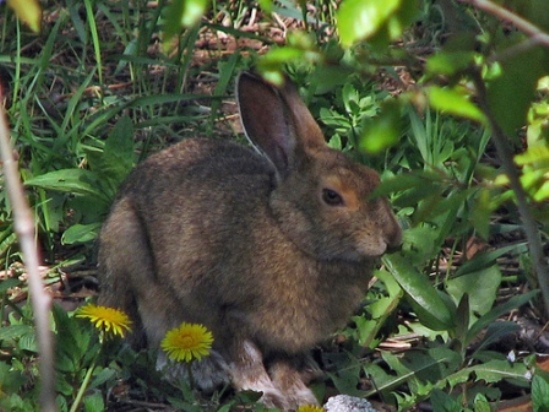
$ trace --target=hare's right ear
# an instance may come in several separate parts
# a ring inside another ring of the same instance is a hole
[[[324,143],[324,138],[317,123],[299,96],[298,92],[288,79],[280,90],[259,77],[248,72],[242,72],[238,78],[236,91],[241,121],[247,137],[253,145],[265,154],[271,160],[281,178],[286,175],[289,169],[309,147]]]

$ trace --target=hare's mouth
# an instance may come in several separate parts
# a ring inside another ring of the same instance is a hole
[[[362,259],[366,258],[370,258],[374,259],[379,258],[384,254],[392,251],[391,245],[381,239],[366,239],[358,245],[358,249],[357,253],[361,255]]]

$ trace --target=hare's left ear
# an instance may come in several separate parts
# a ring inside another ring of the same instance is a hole
[[[244,71],[237,80],[237,98],[242,123],[247,136],[253,145],[257,147],[271,160],[278,172],[282,177],[286,175],[289,169],[296,161],[298,157],[303,155],[307,148],[320,144],[325,145],[324,138],[318,125],[301,99],[294,85],[288,79],[280,90],[256,75]]]

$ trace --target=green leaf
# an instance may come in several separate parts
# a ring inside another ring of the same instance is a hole
[[[455,277],[459,277],[465,275],[475,273],[484,269],[491,267],[496,261],[496,259],[508,253],[520,253],[519,245],[524,245],[524,243],[520,244],[515,244],[510,246],[502,247],[498,249],[492,251],[479,253],[473,258],[467,261],[459,267],[456,273]]]
[[[273,0],[258,0],[258,2],[261,8],[264,12],[268,14],[272,12],[273,10]]]
[[[368,153],[378,153],[394,145],[398,140],[402,132],[401,127],[401,108],[398,101],[389,101],[382,106],[378,116],[374,118],[367,118],[362,125],[362,132],[359,138],[359,149]]]
[[[90,159],[90,167],[110,189],[108,193],[109,197],[114,196],[119,186],[133,168],[135,164],[134,147],[133,141],[134,135],[134,129],[131,119],[127,116],[123,116],[116,123],[105,142],[103,153],[96,162],[92,162],[93,156]]]
[[[485,396],[481,393],[477,393],[474,400],[474,411],[477,412],[491,412],[492,408],[491,410],[490,404]]]
[[[87,396],[83,400],[84,412],[101,412],[105,411],[105,406],[102,393],[101,392],[97,393],[97,392]]]
[[[344,46],[348,47],[358,40],[364,40],[376,34],[387,21],[392,14],[399,8],[402,0],[387,0],[383,1],[373,0],[344,0],[341,4],[336,16],[337,20],[337,27],[340,37],[341,42]]]
[[[20,286],[22,282],[20,279],[16,278],[8,278],[1,281],[0,282],[0,294],[6,293],[8,289],[18,286]]]
[[[500,63],[501,71],[499,76],[487,81],[488,102],[494,118],[508,136],[515,135],[515,130],[527,124],[527,113],[535,95],[538,79],[546,72],[547,51],[537,47],[520,54],[516,54]]]
[[[430,192],[433,190],[433,185],[439,185],[442,181],[440,174],[426,171],[419,171],[411,173],[403,173],[385,180],[377,187],[372,195],[372,198],[389,195],[396,192],[428,186]]]
[[[440,74],[449,76],[467,68],[470,65],[474,63],[474,53],[471,51],[444,51],[439,53],[436,53],[429,57],[426,63],[426,69],[433,74]]]
[[[516,379],[524,381],[527,379],[528,371],[524,364],[520,363],[511,363],[507,360],[499,360],[495,359],[471,368],[475,373],[477,381],[482,380],[489,384],[490,383],[495,383],[499,382],[503,379]]]
[[[80,243],[84,243],[88,242],[97,238],[101,227],[101,223],[97,222],[96,223],[84,224],[77,224],[73,225],[66,230],[63,234],[61,240],[62,244],[69,245]]]
[[[12,339],[18,339],[30,333],[34,333],[33,327],[29,325],[11,325],[7,326],[3,326],[0,330],[0,341]]]
[[[495,301],[500,284],[502,276],[498,266],[493,264],[493,266],[470,273],[466,276],[454,277],[447,281],[446,286],[446,290],[457,304],[465,293],[469,296],[469,304],[471,311],[484,315],[491,309]]]
[[[454,315],[436,290],[425,275],[422,274],[410,265],[406,257],[401,254],[392,254],[384,256],[383,261],[389,271],[395,278],[412,302],[423,311],[422,316],[425,321],[429,322],[430,327],[435,330],[447,330],[453,327],[455,322]]]
[[[469,97],[457,89],[442,88],[437,86],[431,86],[426,89],[431,107],[444,113],[453,115],[480,122],[482,124],[487,124],[485,116],[481,110],[473,103],[469,99]]]
[[[89,195],[96,196],[100,199],[106,200],[104,194],[99,190],[100,184],[99,180],[96,174],[86,169],[63,169],[50,172],[29,179],[25,181],[25,185],[30,186],[34,186],[49,190],[53,190],[78,195]]]
[[[361,363],[357,361],[354,357],[349,354],[342,353],[338,359],[338,368],[333,372],[329,372],[328,375],[332,380],[339,393],[347,394],[353,396],[362,397],[366,394],[364,391],[357,389],[360,385],[360,375]]]
[[[463,408],[461,404],[456,400],[449,395],[440,390],[437,389],[432,392],[430,399],[433,411],[440,412],[462,412]]]
[[[531,393],[533,408],[534,412],[543,412],[549,410],[549,383],[542,377],[538,375],[535,375],[532,382]]]
[[[168,6],[164,8],[164,25],[163,27],[164,39],[163,43],[165,48],[169,48],[170,40],[181,31],[182,28],[188,28],[198,23],[209,7],[209,0],[176,0],[171,2]]]
[[[472,325],[468,332],[465,344],[472,341],[481,331],[501,316],[518,307],[530,301],[533,297],[540,292],[536,290],[518,296],[514,296],[506,302],[497,306],[484,315]]]
[[[362,316],[358,316],[352,317],[357,326],[357,328],[359,342],[360,346],[371,347],[375,345],[375,338],[380,328],[384,325],[385,321],[393,312],[397,307],[403,295],[403,290],[394,279],[389,272],[382,270],[375,271],[375,276],[384,283],[386,292],[389,296],[376,299],[366,307],[371,316],[371,321]]]

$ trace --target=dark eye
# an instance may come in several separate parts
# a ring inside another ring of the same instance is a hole
[[[343,199],[340,194],[335,191],[334,190],[325,188],[324,190],[323,188],[322,198],[325,203],[331,206],[336,206],[343,205]]]

